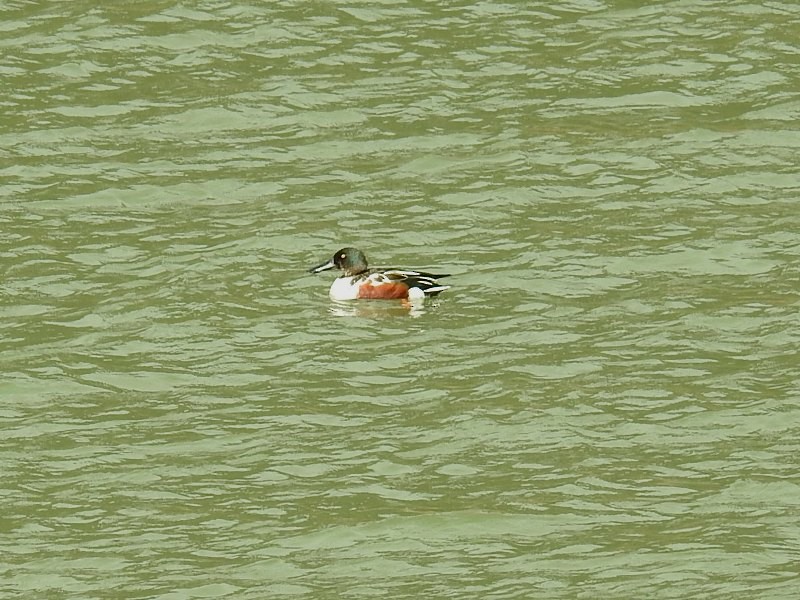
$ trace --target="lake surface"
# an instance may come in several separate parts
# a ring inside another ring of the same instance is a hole
[[[0,473],[0,592],[4,598],[477,598],[797,598],[800,561],[800,345],[799,10],[794,2],[664,2],[641,8],[632,2],[494,3],[147,1],[107,6],[76,2],[7,3],[2,10],[0,120]],[[326,293],[334,275],[305,272],[343,246],[361,247],[374,264],[450,272],[452,289],[418,310],[393,302],[331,303]]]

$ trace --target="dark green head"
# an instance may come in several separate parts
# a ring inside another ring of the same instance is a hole
[[[342,270],[344,276],[353,276],[367,271],[368,267],[366,258],[362,252],[355,248],[347,247],[336,252],[330,260],[310,269],[309,272],[316,273],[335,268]]]

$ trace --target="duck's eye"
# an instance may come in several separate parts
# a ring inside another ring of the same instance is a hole
[[[344,253],[343,252],[340,256],[341,260],[342,259],[346,258],[346,254]]]

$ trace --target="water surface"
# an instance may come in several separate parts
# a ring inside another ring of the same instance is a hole
[[[2,380],[0,384],[2,496],[0,588],[7,598],[475,598],[794,598],[798,563],[798,250],[797,11],[792,3],[559,3],[403,3],[374,4],[151,2],[105,7],[83,2],[8,5],[3,15],[0,168]],[[374,264],[451,271],[453,289],[419,311],[395,303],[332,304],[326,296],[331,274],[312,276],[305,271],[344,245],[359,246]]]

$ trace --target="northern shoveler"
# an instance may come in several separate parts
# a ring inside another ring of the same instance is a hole
[[[341,269],[342,273],[333,283],[330,289],[330,297],[335,300],[376,299],[397,299],[416,300],[437,295],[451,286],[440,285],[437,279],[449,276],[449,274],[434,274],[409,270],[393,269],[370,270],[365,256],[359,249],[347,247],[337,251],[330,260],[309,270],[312,274],[335,268]]]

